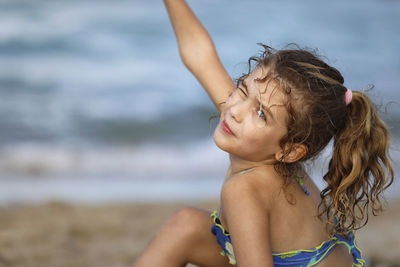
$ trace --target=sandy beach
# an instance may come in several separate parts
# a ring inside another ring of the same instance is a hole
[[[0,208],[0,266],[28,266],[32,267],[41,266],[61,267],[98,266],[129,266],[152,237],[154,233],[171,214],[175,210],[188,204],[183,203],[153,204],[116,204],[91,206],[87,205],[72,205],[56,202],[29,206],[25,205],[19,206],[14,205]],[[379,216],[371,218],[367,226],[357,232],[358,244],[368,262],[368,266],[400,266],[400,226],[400,200],[389,202],[386,211]],[[217,200],[207,203],[189,203],[213,211],[218,207]]]

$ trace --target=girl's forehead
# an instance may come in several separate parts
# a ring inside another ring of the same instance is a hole
[[[276,81],[270,78],[264,79],[268,73],[268,68],[264,67],[258,66],[248,75],[243,82],[244,86],[246,86],[249,91],[254,90],[254,92],[258,94],[261,99],[263,105],[269,106],[272,105],[284,105],[285,98]]]

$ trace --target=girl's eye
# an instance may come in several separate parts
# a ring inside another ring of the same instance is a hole
[[[257,116],[265,121],[266,121],[266,117],[264,112],[263,112],[261,108],[257,111]]]
[[[239,87],[236,89],[239,89],[244,96],[247,96],[247,92],[243,89]]]

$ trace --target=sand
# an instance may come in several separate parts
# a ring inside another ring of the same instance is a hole
[[[98,267],[105,266],[129,266],[152,237],[154,233],[171,214],[175,210],[186,205],[181,203],[173,204],[116,204],[91,206],[87,205],[69,205],[56,202],[38,205],[8,206],[0,208],[0,266],[27,266],[34,267],[38,266],[65,267],[94,266]],[[367,226],[357,232],[358,243],[368,261],[370,266],[400,266],[400,200],[389,202],[388,209],[381,215],[371,219]],[[217,201],[207,203],[197,203],[197,206],[211,210],[215,210],[218,206]]]

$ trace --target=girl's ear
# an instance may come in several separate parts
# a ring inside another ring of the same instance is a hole
[[[307,153],[308,149],[306,148],[308,147],[303,144],[296,144],[298,143],[291,145],[291,150],[288,144],[284,146],[286,151],[290,149],[290,151],[285,157],[283,150],[280,151],[275,154],[275,157],[277,161],[279,161],[287,163],[293,163],[299,160],[304,157]]]

